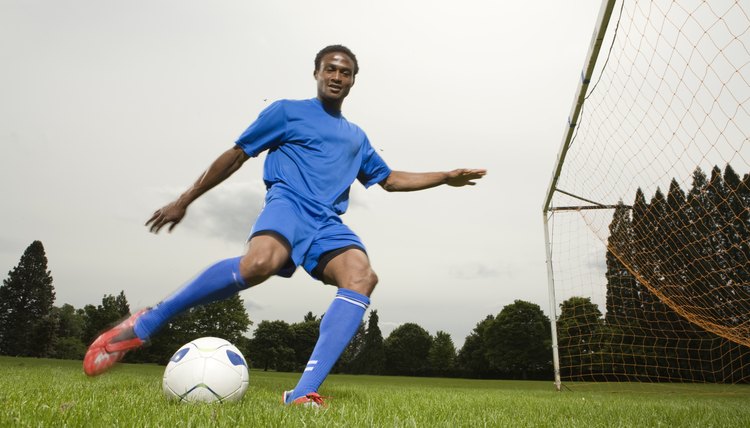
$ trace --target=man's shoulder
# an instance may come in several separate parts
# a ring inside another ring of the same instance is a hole
[[[280,99],[272,103],[285,107],[298,108],[315,107],[315,99]]]
[[[319,108],[315,99],[280,99],[273,102],[268,108],[277,110],[289,118],[295,118],[306,117],[317,112]]]
[[[312,100],[279,99],[272,102],[261,111],[259,118],[270,118],[276,120],[289,120],[308,116],[314,108],[314,103],[311,103]]]

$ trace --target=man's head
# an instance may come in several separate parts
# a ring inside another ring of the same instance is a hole
[[[316,55],[315,64],[314,77],[317,83],[317,96],[326,106],[340,111],[344,98],[348,95],[350,88],[354,85],[355,77],[358,71],[358,67],[356,58],[352,52],[346,47],[339,45],[332,45],[323,49]]]
[[[315,67],[315,71],[319,70],[321,65],[322,59],[325,55],[335,52],[342,53],[349,57],[353,63],[353,73],[355,77],[359,70],[357,59],[353,52],[348,48],[342,45],[329,45],[319,51],[316,56],[314,63]]]

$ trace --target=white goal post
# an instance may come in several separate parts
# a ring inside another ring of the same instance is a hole
[[[554,378],[554,383],[556,390],[560,391],[561,383],[556,321],[557,307],[554,284],[554,271],[552,267],[552,256],[549,229],[549,213],[552,208],[551,204],[568,149],[574,134],[579,117],[604,39],[616,0],[603,0],[592,37],[572,107],[563,136],[563,140],[553,170],[553,174],[548,188],[543,207],[543,217],[549,296],[549,306],[551,325]]]

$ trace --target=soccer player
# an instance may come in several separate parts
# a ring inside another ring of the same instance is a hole
[[[370,264],[365,248],[359,237],[339,218],[347,210],[349,190],[355,179],[367,187],[378,184],[387,191],[417,191],[441,185],[459,186],[472,185],[487,173],[481,169],[460,169],[444,172],[413,173],[391,170],[371,145],[365,133],[341,114],[341,106],[355,82],[358,66],[356,56],[345,46],[333,45],[324,48],[315,57],[313,75],[317,84],[317,98],[303,100],[280,100],[269,105],[236,141],[235,145],[219,156],[190,188],[175,200],[155,212],[145,225],[155,234],[167,225],[170,232],[183,218],[189,205],[200,196],[232,175],[248,159],[266,151],[263,176],[267,189],[264,207],[252,228],[246,254],[215,263],[177,291],[153,307],[141,310],[97,338],[88,349],[83,362],[85,374],[93,376],[103,373],[123,357],[126,352],[141,346],[174,316],[192,307],[230,297],[240,291],[257,285],[274,275],[290,277],[300,265],[315,279],[339,288],[321,323],[318,340],[303,374],[294,389],[283,393],[283,403],[291,404],[323,405],[318,389],[359,327],[378,279]]]

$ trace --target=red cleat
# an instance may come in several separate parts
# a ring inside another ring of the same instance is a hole
[[[142,309],[117,325],[99,336],[89,347],[83,361],[83,366],[85,374],[89,376],[96,376],[110,369],[113,365],[121,360],[128,351],[135,349],[143,345],[144,341],[138,338],[135,334],[133,328],[136,319],[149,309]]]
[[[323,397],[315,392],[311,392],[294,400],[291,400],[291,394],[293,393],[293,389],[289,391],[285,391],[282,396],[282,403],[290,405],[300,405],[310,407],[327,407],[326,403],[324,402],[324,398],[331,398],[329,397]]]

